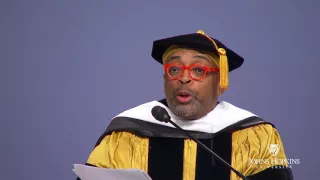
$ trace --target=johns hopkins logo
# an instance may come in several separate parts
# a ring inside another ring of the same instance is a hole
[[[275,156],[279,153],[280,149],[280,145],[278,144],[269,144],[268,150],[269,148],[269,153],[273,156]]]
[[[249,158],[249,165],[254,165],[255,168],[266,168],[264,167],[269,166],[273,169],[277,169],[282,168],[282,169],[287,168],[292,168],[292,165],[296,164],[300,164],[300,159],[291,159],[281,158],[283,155],[278,158],[279,157],[275,157],[279,154],[281,148],[280,144],[269,144],[268,147],[268,152],[270,153],[271,157],[267,156],[267,158],[265,159],[253,159]]]

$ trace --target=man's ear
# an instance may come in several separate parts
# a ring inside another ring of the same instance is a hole
[[[216,80],[212,80],[216,82],[217,80],[216,94],[214,94],[218,97],[224,92],[220,92],[223,90],[220,88],[220,83],[219,79],[220,79],[219,75],[218,75]]]
[[[217,94],[217,97],[221,96],[221,95],[226,91],[221,88],[220,87],[220,78],[218,78],[217,92],[216,90]]]
[[[219,82],[216,90],[217,94],[216,95],[217,97],[221,95],[222,93],[221,94],[222,89],[220,88],[220,84]]]
[[[222,95],[223,93],[222,89],[218,87],[217,93],[217,97]]]

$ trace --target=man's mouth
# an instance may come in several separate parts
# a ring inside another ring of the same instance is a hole
[[[176,97],[179,103],[180,102],[182,104],[186,104],[192,101],[193,97],[192,96],[188,91],[182,90],[180,91],[179,91]]]

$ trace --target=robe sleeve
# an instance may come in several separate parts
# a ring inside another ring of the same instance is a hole
[[[138,168],[147,171],[148,163],[148,138],[142,138],[135,135],[131,133],[125,132],[113,132],[112,134],[104,137],[100,143],[94,149],[91,153],[87,161],[88,164],[93,165],[97,167],[108,168],[113,168],[117,169],[122,168]]]
[[[293,179],[290,167],[287,160],[283,144],[280,136],[277,130],[272,126],[268,124],[262,124],[238,131],[233,134],[232,155],[232,165],[246,176],[251,180],[255,180],[274,179],[289,180]],[[231,178],[232,180],[239,179],[232,171]]]
[[[148,150],[149,142],[148,138],[142,138],[128,132],[113,132],[113,133],[104,137],[99,144],[96,145],[96,146],[90,154],[87,161],[86,165],[98,167],[103,168],[112,168],[116,169],[129,168],[137,168],[145,171],[146,173],[148,170]],[[81,180],[78,177],[77,180]]]

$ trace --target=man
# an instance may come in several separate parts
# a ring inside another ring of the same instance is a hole
[[[164,87],[165,99],[148,102],[128,110],[114,117],[104,133],[102,134],[87,161],[87,165],[105,168],[138,168],[148,173],[153,180],[204,180],[208,179],[231,180],[241,179],[237,174],[211,154],[207,152],[182,132],[170,124],[156,120],[151,113],[152,108],[156,106],[162,107],[168,111],[172,121],[190,133],[235,169],[251,180],[275,179],[293,180],[289,166],[285,161],[286,157],[281,139],[275,127],[270,123],[263,120],[254,114],[224,101],[219,102],[218,97],[228,89],[228,73],[240,67],[245,60],[219,41],[208,36],[201,30],[196,33],[172,37],[155,41],[153,42],[152,57],[164,66]]]

